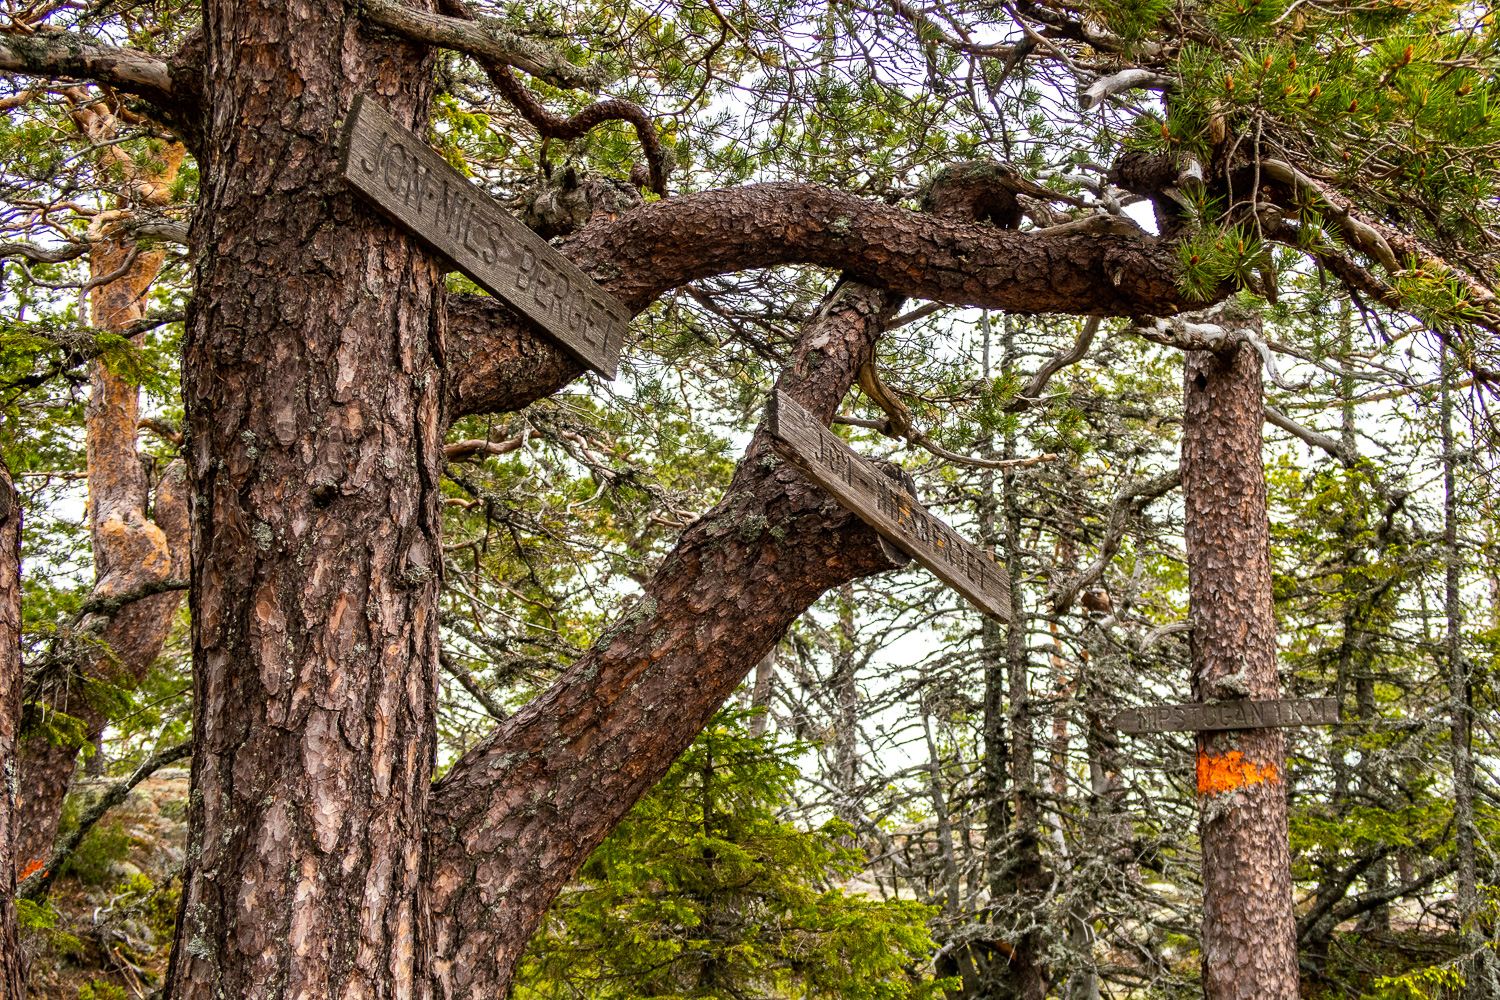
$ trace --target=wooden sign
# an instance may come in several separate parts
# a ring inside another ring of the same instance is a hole
[[[982,610],[1003,622],[1010,621],[1010,585],[1003,567],[930,514],[898,484],[848,446],[787,395],[777,389],[768,406],[768,425],[777,451],[900,550],[911,556]]]
[[[1120,712],[1110,721],[1113,727],[1123,733],[1166,732],[1184,731],[1193,732],[1334,724],[1339,721],[1338,699],[1329,697],[1309,699],[1246,700],[1216,703],[1157,706]]]
[[[508,303],[606,379],[614,379],[630,314],[617,300],[446,162],[424,142],[396,122],[372,97],[357,95],[344,128],[340,152],[340,172],[342,179],[482,288]]]

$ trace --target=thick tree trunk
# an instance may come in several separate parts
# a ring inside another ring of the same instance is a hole
[[[537,697],[453,768],[435,788],[432,813],[432,910],[441,994],[444,998],[505,996],[516,961],[555,894],[643,792],[662,776],[747,672],[826,589],[890,567],[874,532],[772,453],[764,426],[757,431],[723,501],[686,531],[632,612],[619,621],[551,689]],[[821,420],[830,420],[901,298],[853,283],[844,283],[800,336],[794,363],[777,384]]]
[[[20,653],[21,601],[20,578],[20,549],[21,507],[7,468],[0,462],[0,1000],[21,1000],[24,996],[24,976],[15,905],[15,891],[17,882],[16,825],[17,742],[21,708],[22,671]]]
[[[1262,463],[1262,397],[1259,355],[1246,344],[1226,353],[1192,352],[1186,355],[1182,471],[1190,596],[1191,643],[1194,697],[1200,701],[1278,696],[1265,481]],[[1202,976],[1207,1000],[1294,1000],[1298,994],[1298,969],[1290,877],[1283,735],[1279,728],[1200,734],[1197,762],[1204,885]]]
[[[362,28],[354,6],[333,0],[288,5],[268,0],[211,0],[203,5],[205,99],[211,112],[199,159],[203,185],[193,229],[199,252],[183,350],[183,390],[193,502],[192,573],[195,718],[190,827],[183,896],[166,989],[171,997],[422,997],[428,992],[428,917],[423,902],[423,835],[434,749],[444,379],[441,275],[431,257],[336,180],[336,151],[342,117],[356,94],[368,90],[404,125],[423,132],[431,89],[431,60],[422,51]]]

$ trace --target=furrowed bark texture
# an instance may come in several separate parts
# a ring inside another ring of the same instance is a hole
[[[444,998],[504,997],[517,959],[555,894],[642,794],[665,773],[753,664],[770,649],[796,617],[831,586],[890,568],[874,532],[772,453],[764,426],[757,431],[723,501],[686,531],[634,609],[616,624],[557,682],[456,764],[435,789],[432,813],[432,901],[440,992]],[[794,362],[777,383],[822,420],[829,421],[901,298],[847,282],[802,333]]]
[[[137,451],[138,386],[96,362],[92,365],[90,398],[86,414],[86,442],[91,542],[97,580],[90,597],[111,597],[136,591],[147,584],[186,577],[189,551],[189,503],[184,463],[171,462],[160,476],[149,517],[150,484]],[[54,745],[39,737],[28,741],[23,751],[17,851],[23,866],[50,858],[61,809],[79,755],[76,747]],[[134,687],[146,674],[165,642],[182,595],[171,591],[133,602],[113,614],[98,637],[111,650],[84,668],[96,678],[121,687]],[[144,316],[145,295],[163,263],[161,251],[139,252],[124,276],[91,292],[93,325],[119,332]],[[97,741],[109,720],[76,692],[44,692],[51,707],[82,720],[90,741]],[[90,270],[94,277],[114,273],[129,259],[134,243],[123,237],[98,242],[91,253]]]
[[[0,462],[0,1000],[23,1000],[24,978],[15,904],[17,854],[14,848],[16,830],[15,811],[18,770],[17,745],[21,708],[22,671],[19,646],[21,619],[20,562],[21,507],[7,468]]]
[[[1191,645],[1194,697],[1199,701],[1241,698],[1268,699],[1278,696],[1266,494],[1262,462],[1262,392],[1259,355],[1246,344],[1229,353],[1193,352],[1186,353],[1182,472],[1190,595]],[[1281,729],[1265,729],[1199,734],[1197,762],[1204,885],[1202,976],[1206,1000],[1294,1000],[1298,994],[1296,934],[1290,881],[1284,746]]]
[[[443,459],[441,277],[431,258],[337,181],[335,157],[341,119],[357,92],[372,92],[404,126],[423,131],[431,89],[431,59],[405,43],[368,33],[342,1],[211,0],[203,5],[206,99],[211,109],[200,160],[202,191],[194,227],[199,252],[183,350],[183,388],[193,500],[192,579],[195,706],[190,837],[167,992],[173,999],[217,997],[377,998],[427,995],[427,919],[422,902],[423,824],[431,777],[438,641],[435,608],[440,567],[439,480]]]

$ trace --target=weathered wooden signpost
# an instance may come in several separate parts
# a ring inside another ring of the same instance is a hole
[[[1209,704],[1201,703],[1156,706],[1122,711],[1111,720],[1112,727],[1126,734],[1154,732],[1203,732],[1282,727],[1336,724],[1339,720],[1338,700],[1330,697],[1309,699],[1241,700]]]
[[[622,305],[574,265],[462,175],[414,134],[400,126],[374,99],[359,94],[351,106],[342,137],[339,172],[344,181],[485,290],[507,302],[603,377],[614,379],[630,314]]]
[[[902,552],[908,554],[981,609],[1002,622],[1010,621],[1010,584],[1003,567],[929,513],[906,490],[817,421],[800,405],[778,389],[768,404],[768,425],[779,453]]]

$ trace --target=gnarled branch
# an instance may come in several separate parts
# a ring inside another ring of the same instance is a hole
[[[1188,306],[1176,285],[1177,265],[1171,244],[1148,237],[1021,232],[928,216],[811,184],[775,183],[710,191],[658,201],[613,218],[601,218],[561,241],[558,249],[635,313],[666,291],[705,277],[747,269],[801,263],[839,269],[859,281],[914,298],[1028,314],[1059,312],[1087,315],[1171,314]],[[448,328],[453,414],[512,411],[554,391],[580,374],[582,368],[568,353],[497,300],[478,296],[450,296]]]
[[[1142,510],[1147,503],[1166,494],[1181,483],[1181,469],[1175,468],[1154,477],[1129,483],[1118,492],[1111,506],[1108,525],[1098,556],[1088,567],[1058,588],[1051,602],[1054,613],[1060,614],[1069,609],[1079,593],[1102,576],[1123,540],[1129,516]]]

